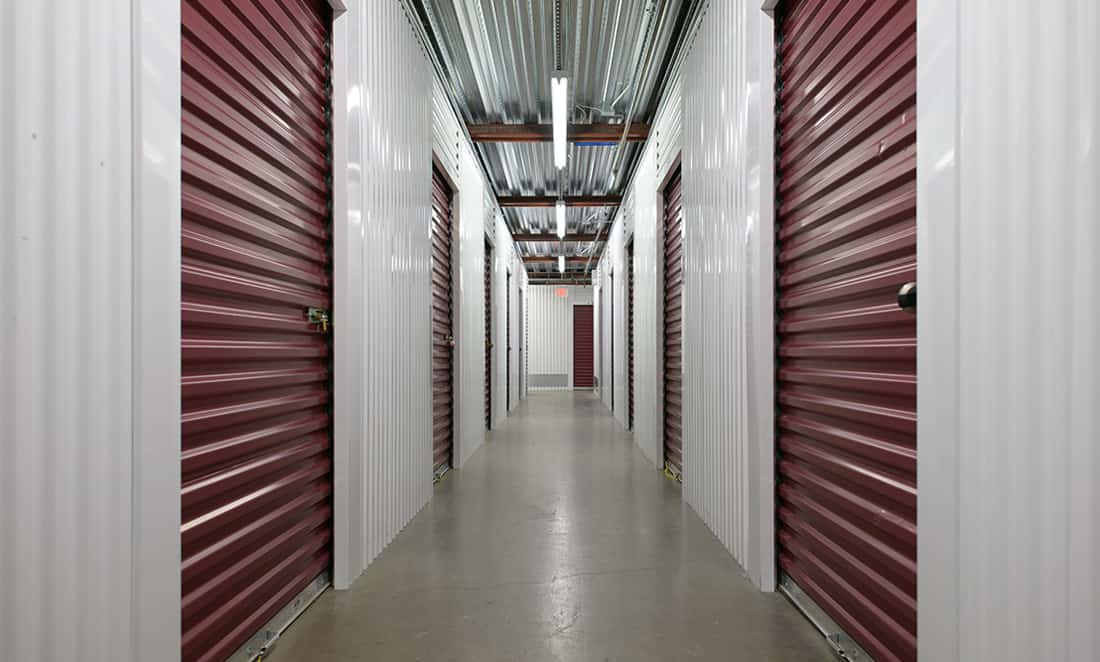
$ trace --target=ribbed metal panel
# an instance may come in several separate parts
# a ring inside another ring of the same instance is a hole
[[[505,306],[504,310],[505,364],[505,412],[511,412],[513,399],[513,356],[515,348],[512,338],[514,329],[513,322],[513,289],[513,272],[509,269],[505,276]]]
[[[347,97],[338,107],[346,109],[347,151],[347,213],[336,233],[336,270],[346,277],[347,289],[338,289],[334,321],[337,337],[337,444],[348,454],[337,465],[337,485],[348,484],[347,502],[337,501],[337,544],[345,546],[347,561],[337,567],[337,586],[348,586],[431,497],[432,436],[430,263],[432,114],[432,78],[430,65],[399,2],[347,1],[348,12],[336,22],[341,38]],[[348,527],[346,540],[341,539],[343,526]]]
[[[662,324],[663,294],[661,279],[663,259],[663,238],[660,233],[663,206],[660,201],[659,190],[674,161],[680,156],[681,112],[680,80],[678,76],[669,86],[667,94],[658,111],[650,139],[646,145],[615,221],[616,225],[622,225],[633,246],[632,270],[635,286],[630,305],[634,318],[634,329],[630,339],[634,357],[634,377],[631,383],[634,389],[635,404],[633,426],[635,442],[655,465],[663,465],[663,328]],[[608,254],[618,254],[616,240],[619,235],[612,231]]]
[[[920,661],[1003,662],[1096,660],[1100,648],[1100,383],[1100,302],[1094,294],[1100,273],[1100,69],[1100,5],[1092,0],[1068,0],[1057,3],[922,0],[918,2],[918,114],[917,215],[920,297],[918,318],[919,548]]]
[[[454,114],[442,83],[434,77],[432,89],[432,127],[433,153],[443,165],[445,171],[454,175],[460,171],[460,159],[464,144],[464,140],[462,130]]]
[[[454,346],[452,276],[452,216],[451,212],[452,192],[442,173],[433,168],[432,177],[432,218],[431,227],[432,249],[431,267],[432,309],[432,366],[433,424],[431,445],[433,453],[433,475],[438,477],[451,466],[454,437]]]
[[[484,411],[486,423],[486,429],[492,429],[493,425],[492,409],[493,358],[494,353],[492,341],[493,335],[493,295],[492,284],[493,264],[494,260],[492,246],[487,240],[484,244],[484,264],[483,287],[485,306],[484,318],[485,322],[484,400]]]
[[[0,227],[0,373],[0,536],[0,660],[132,660],[138,577],[134,525],[139,502],[135,482],[135,336],[132,327],[137,295],[134,215],[133,82],[131,2],[4,3],[0,15]]]
[[[576,304],[592,304],[592,288],[588,286],[572,286],[535,285],[528,288],[529,344],[529,372],[532,388],[546,387],[548,383],[556,384],[556,388],[566,388],[572,385],[572,307]],[[564,290],[566,296],[558,296],[558,290]]]
[[[772,525],[774,504],[772,431],[774,379],[774,331],[771,198],[763,183],[770,181],[772,132],[764,128],[770,124],[771,22],[755,2],[711,2],[683,69],[683,150],[682,161],[685,257],[683,438],[684,442],[684,497],[757,584],[768,589],[774,582]]]
[[[916,661],[916,317],[897,308],[898,287],[916,279],[916,0],[870,1],[846,5],[793,2],[779,18],[777,175],[778,367],[779,566],[876,660]]]
[[[456,340],[455,369],[455,413],[456,417],[454,463],[459,468],[485,441],[485,383],[486,334],[484,277],[485,271],[485,220],[491,195],[487,197],[483,175],[469,146],[464,143],[459,146],[459,166],[453,182],[457,188],[457,202],[453,208],[455,216],[454,229],[457,244],[454,260],[454,301],[457,317],[454,322]]]
[[[430,17],[438,34],[442,34],[445,59],[452,66],[453,77],[474,120],[493,121],[512,119],[550,122],[548,82],[555,68],[553,43],[554,2],[518,4],[505,0],[488,0],[479,4],[430,2]],[[599,0],[581,3],[563,3],[563,69],[575,75],[573,95],[578,103],[592,105],[609,104],[626,88],[641,43],[639,39],[650,3],[624,3],[611,0]],[[657,42],[662,50],[669,48],[675,19],[684,4],[681,0],[662,3]],[[647,113],[652,112],[654,90],[660,84],[656,70],[642,84],[639,94],[647,101],[639,106]]]
[[[598,382],[601,400],[608,409],[614,412],[614,370],[613,351],[615,324],[612,304],[613,298],[613,280],[612,261],[609,254],[605,254],[597,275],[600,286],[598,290],[599,304],[595,311],[599,328],[597,341],[599,347],[597,361]]]
[[[575,388],[591,388],[593,384],[593,328],[593,309],[591,305],[572,306],[573,319],[572,324],[572,362],[573,384]]]
[[[664,265],[663,272],[663,380],[664,387],[663,412],[664,467],[678,479],[682,479],[683,461],[683,360],[684,353],[683,332],[683,287],[684,265],[683,208],[681,174],[675,173],[663,193],[664,209],[662,225]]]
[[[603,0],[562,4],[561,62],[555,62],[554,2],[516,3],[505,0],[490,0],[475,4],[447,2],[424,3],[428,22],[437,36],[443,62],[456,88],[467,122],[551,122],[549,80],[559,65],[570,77],[570,97],[575,121],[621,122],[631,105],[635,103],[635,120],[652,120],[666,61],[673,46],[679,23],[689,3],[679,0],[658,3]],[[502,194],[556,194],[559,190],[558,173],[553,164],[551,143],[535,144],[483,144],[479,146],[496,190]],[[628,168],[621,167],[614,173],[613,162],[632,163],[642,147],[628,144],[620,157],[614,146],[573,144],[570,148],[565,193],[598,194],[623,189]],[[533,228],[539,225],[532,210],[511,210],[507,218],[514,228]],[[631,84],[635,66],[648,48],[654,62],[634,88]]]
[[[633,430],[634,422],[635,390],[635,362],[634,341],[635,329],[634,296],[635,267],[634,260],[634,248],[633,239],[627,246],[626,266],[627,274],[627,292],[626,305],[628,310],[626,331],[627,335],[627,388],[628,394],[627,427]]]
[[[249,0],[189,0],[182,5],[183,42],[182,429],[183,660],[224,660],[331,564],[331,360],[328,329],[309,322],[307,308],[331,309],[329,114],[329,11],[320,0],[260,6]]]
[[[485,222],[493,224],[495,241],[493,247],[492,271],[493,333],[492,346],[493,382],[492,386],[493,410],[493,427],[507,415],[509,402],[514,406],[518,401],[518,375],[519,365],[516,352],[518,348],[520,325],[518,318],[519,310],[515,304],[520,292],[518,274],[525,268],[518,256],[518,250],[505,223],[503,216],[498,213]],[[512,348],[512,357],[508,358],[509,344]],[[510,271],[513,278],[507,278]]]

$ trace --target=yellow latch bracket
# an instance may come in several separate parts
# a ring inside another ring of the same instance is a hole
[[[327,332],[329,329],[330,319],[328,311],[324,309],[315,307],[310,307],[307,311],[307,317],[309,322],[318,326],[322,332]]]

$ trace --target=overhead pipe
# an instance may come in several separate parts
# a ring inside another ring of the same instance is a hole
[[[654,49],[651,40],[653,32],[652,28],[656,18],[660,14],[661,0],[650,0],[645,30],[641,42],[641,50],[630,81],[630,102],[624,123],[622,134],[616,148],[616,152],[612,159],[612,177],[617,173],[631,125],[633,116],[636,111],[638,76],[642,70],[644,61],[647,70]],[[588,278],[591,266],[591,259],[596,254],[595,250],[604,226],[608,222],[606,220],[597,227],[596,239],[593,243],[592,250],[586,263],[584,272],[585,278]]]
[[[671,80],[678,76],[689,51],[691,37],[697,30],[704,14],[705,0],[693,0],[683,26],[681,36],[672,57],[672,62],[665,79],[661,84],[657,106],[659,108],[669,92]],[[632,95],[631,108],[625,120],[628,126],[635,107],[636,95]],[[613,165],[617,163],[621,157],[624,143],[621,139],[618,147],[619,151],[613,160]],[[649,76],[648,64],[642,78]],[[602,227],[597,229],[597,240],[598,240]],[[630,176],[625,187],[629,188]],[[586,278],[590,267],[586,266]],[[626,126],[624,133],[630,129]],[[618,170],[617,164],[613,173]],[[653,52],[651,47],[649,53]]]

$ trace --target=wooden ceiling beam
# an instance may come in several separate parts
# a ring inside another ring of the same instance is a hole
[[[492,124],[472,124],[466,126],[474,142],[519,143],[553,142],[553,124],[516,124],[494,123]],[[601,142],[617,142],[622,138],[624,126],[620,124],[596,123],[592,124],[571,124],[567,129],[567,140],[574,143]],[[640,122],[632,122],[625,139],[629,142],[643,142],[648,138],[650,129],[648,124]]]

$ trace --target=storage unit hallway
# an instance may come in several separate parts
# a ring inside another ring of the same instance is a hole
[[[811,625],[780,595],[758,593],[701,520],[680,498],[680,487],[657,472],[591,391],[534,393],[463,468],[441,480],[433,498],[347,592],[328,592],[284,634],[266,662],[404,661],[409,660],[489,661],[614,660],[637,662],[691,659],[755,662],[829,662],[833,653]]]
[[[1100,662],[1100,33],[1098,0],[0,0],[0,662],[618,661]]]

